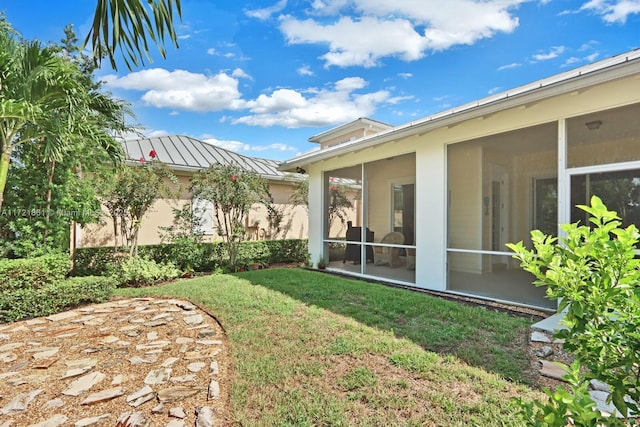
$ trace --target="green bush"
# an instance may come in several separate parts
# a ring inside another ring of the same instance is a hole
[[[564,426],[569,424],[578,426],[589,425],[629,425],[627,417],[638,413],[640,369],[640,262],[635,253],[640,234],[634,224],[624,229],[617,214],[608,210],[599,198],[594,196],[591,200],[591,206],[578,206],[590,215],[591,226],[577,223],[563,226],[566,237],[556,244],[557,239],[536,230],[531,233],[534,250],[527,250],[522,243],[508,245],[516,254],[524,269],[537,277],[537,286],[547,286],[547,297],[560,300],[558,311],[564,313],[563,322],[565,328],[554,335],[564,340],[564,348],[574,355],[576,362],[568,369],[569,391],[560,389],[554,393],[548,392],[549,402],[524,405],[523,418],[529,426]],[[589,382],[594,379],[608,385],[611,391],[609,399],[624,418],[619,420],[615,415],[608,418],[602,417],[586,390]]]
[[[123,260],[115,269],[113,276],[117,283],[117,287],[136,287],[153,285],[158,282],[173,279],[180,276],[180,271],[171,263],[156,263],[155,261],[143,258],[139,256],[135,256]]]
[[[115,282],[112,278],[106,277],[87,276],[70,278],[36,288],[9,289],[0,293],[0,322],[10,322],[27,318],[51,315],[84,303],[97,303],[106,301],[111,295],[115,288]]]
[[[191,244],[186,242],[178,243],[140,246],[138,250],[139,256],[153,260],[157,263],[173,263],[179,269],[183,271],[210,272],[225,264],[226,252],[224,245],[220,242]],[[272,240],[250,241],[243,242],[239,247],[238,262],[244,265],[254,264],[303,263],[308,255],[308,243],[306,239],[290,239],[286,240]],[[78,276],[91,275],[107,275],[124,259],[120,254],[116,255],[112,247],[97,247],[95,248],[77,248],[74,267],[74,275]]]
[[[64,278],[69,272],[71,264],[68,255],[62,254],[49,254],[38,257],[19,259],[4,259],[0,260],[0,289],[5,290],[17,289],[38,288],[58,281]]]

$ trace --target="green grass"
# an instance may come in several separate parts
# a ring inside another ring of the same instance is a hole
[[[117,290],[119,296],[140,296],[147,295],[185,297],[208,308],[221,321],[229,338],[235,372],[231,390],[232,420],[240,425],[253,426],[421,426],[516,426],[515,407],[510,398],[518,395],[527,399],[539,395],[527,387],[505,379],[524,380],[524,345],[515,345],[525,332],[530,322],[503,314],[438,299],[419,293],[297,269],[269,269],[230,275],[219,275],[175,282],[161,287]]]

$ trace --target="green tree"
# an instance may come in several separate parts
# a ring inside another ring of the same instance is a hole
[[[95,61],[99,64],[104,56],[108,57],[112,67],[116,69],[115,53],[116,49],[120,49],[126,65],[130,70],[133,66],[144,65],[145,56],[150,62],[149,49],[149,41],[154,42],[163,58],[167,55],[163,46],[167,35],[174,45],[178,47],[177,37],[174,22],[174,16],[181,18],[181,0],[97,0],[93,19],[91,27],[83,45],[91,44]]]
[[[93,81],[94,66],[91,58],[80,54],[72,27],[68,26],[60,46],[52,45],[47,47],[47,54],[52,53],[64,68],[64,78],[74,80],[63,100],[54,110],[55,104],[50,105],[51,110],[41,116],[37,122],[25,122],[12,142],[11,155],[13,159],[12,166],[7,174],[8,189],[3,207],[6,215],[0,216],[0,227],[5,250],[22,256],[54,248],[65,250],[68,246],[70,222],[82,224],[97,220],[97,213],[100,209],[96,197],[94,178],[102,173],[113,173],[111,165],[120,161],[122,150],[114,135],[127,130],[122,117],[132,114],[125,103],[99,91],[101,86]],[[29,89],[47,91],[47,87]],[[2,121],[11,125],[11,120]]]
[[[237,165],[228,165],[216,164],[211,166],[206,170],[198,172],[192,179],[192,193],[195,198],[212,202],[215,226],[217,230],[217,234],[221,236],[226,246],[229,258],[229,266],[234,269],[236,266],[239,243],[245,239],[244,221],[254,204],[267,204],[270,197],[267,181],[255,172],[246,171]]]
[[[526,249],[522,242],[508,245],[516,254],[524,269],[536,277],[536,286],[547,286],[547,297],[560,300],[558,311],[564,314],[562,322],[566,328],[557,332],[555,336],[564,340],[564,348],[574,354],[576,362],[568,369],[569,391],[562,388],[554,392],[546,390],[550,400],[545,403],[524,404],[524,418],[529,426],[563,426],[567,425],[586,426],[627,426],[628,417],[638,415],[640,363],[640,261],[635,254],[640,234],[634,224],[622,229],[622,221],[616,212],[609,211],[599,198],[593,195],[590,206],[577,206],[588,214],[591,225],[576,223],[562,226],[566,236],[559,241],[536,230],[531,232],[533,250]],[[587,392],[588,383],[594,378],[610,387],[609,399],[624,419],[602,416]]]
[[[152,149],[148,156],[153,160],[146,162],[142,157],[139,164],[124,166],[118,175],[109,179],[102,184],[103,191],[101,198],[102,202],[108,210],[113,222],[114,232],[114,246],[117,251],[119,246],[117,237],[120,233],[122,246],[126,244],[129,248],[129,255],[133,257],[137,256],[138,236],[144,216],[155,202],[162,198],[172,199],[179,192],[179,184],[177,178],[164,163],[155,160],[155,153]]]

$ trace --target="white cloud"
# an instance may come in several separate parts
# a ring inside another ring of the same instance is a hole
[[[253,78],[243,70],[239,68],[237,68],[233,70],[231,74],[232,76],[238,78],[242,78],[246,79],[253,80]]]
[[[404,79],[408,79],[414,76],[413,75],[412,73],[398,73],[398,76]]]
[[[260,9],[248,10],[244,12],[247,16],[261,20],[265,20],[269,19],[272,15],[277,13],[284,9],[287,4],[287,0],[281,0],[272,6]]]
[[[123,77],[108,75],[103,78],[107,86],[111,87],[145,92],[141,98],[146,104],[160,108],[170,108],[197,112],[218,111],[228,109],[233,110],[243,108],[244,102],[238,89],[238,79],[221,72],[213,76],[181,70],[168,71],[160,68],[155,68],[131,73]]]
[[[488,92],[489,96],[490,95],[500,92],[501,88],[499,87],[493,87],[495,88],[491,88]]]
[[[590,0],[582,5],[580,9],[582,11],[592,12],[601,16],[604,21],[608,23],[617,23],[624,24],[629,15],[640,13],[640,0]]]
[[[366,92],[367,81],[360,77],[348,77],[322,88],[291,89],[287,88],[278,89],[260,95],[252,100],[244,100],[238,89],[238,78],[251,78],[240,69],[233,70],[232,75],[221,72],[215,75],[207,75],[180,70],[170,71],[156,68],[132,73],[122,77],[110,75],[103,78],[108,87],[143,92],[140,99],[148,105],[158,108],[171,108],[171,116],[181,111],[191,111],[204,112],[249,110],[246,115],[239,117],[222,117],[221,122],[267,127],[272,126],[280,126],[291,128],[332,125],[349,121],[359,117],[372,115],[380,104],[397,104],[413,97],[391,97],[390,90],[380,90],[373,92]]]
[[[311,88],[305,91],[298,91],[290,89],[279,89],[268,95],[262,94],[254,101],[246,102],[252,114],[232,120],[232,123],[266,127],[275,126],[281,126],[289,128],[297,128],[307,126],[323,126],[346,122],[356,118],[371,115],[381,103],[389,103],[391,98],[389,92],[384,90],[368,93],[360,93],[356,92],[366,86],[367,82],[357,76],[343,79],[335,83],[332,87],[320,89]]]
[[[292,152],[297,152],[298,148],[286,144],[278,143],[273,143],[265,145],[252,145],[238,141],[228,140],[220,140],[213,137],[207,136],[202,139],[203,141],[230,151],[237,152],[258,152],[269,151]]]
[[[314,76],[315,74],[310,68],[310,67],[306,65],[297,69],[298,74],[303,75],[310,76]]]
[[[216,55],[217,53],[216,49],[214,48],[208,48],[210,49],[206,49],[208,50],[206,51],[208,55]]]
[[[510,63],[512,64],[507,64],[499,67],[498,70],[498,71],[502,71],[504,70],[517,68],[521,66],[523,64],[517,63]]]
[[[555,46],[550,49],[550,50],[546,52],[533,55],[533,61],[535,62],[544,61],[557,58],[559,56],[564,52],[566,48],[563,46]]]
[[[410,0],[391,2],[387,0],[314,0],[311,15],[333,16],[334,20],[324,19],[320,22],[310,18],[302,20],[290,15],[280,16],[280,29],[290,44],[319,44],[328,46],[328,51],[320,57],[325,60],[325,66],[360,66],[371,67],[379,65],[381,58],[396,57],[408,62],[421,58],[430,51],[440,51],[459,44],[472,44],[481,39],[491,37],[499,32],[510,33],[517,28],[519,20],[510,12],[526,0],[451,0],[444,2],[437,0]],[[357,12],[353,19],[340,12],[348,9],[350,13]]]

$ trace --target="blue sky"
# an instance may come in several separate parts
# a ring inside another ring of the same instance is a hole
[[[98,74],[112,93],[131,102],[144,135],[186,134],[250,156],[284,160],[317,147],[306,140],[311,136],[362,116],[397,125],[605,58],[640,47],[640,0],[439,0],[276,0],[270,1],[182,0],[183,18],[178,24],[179,50],[168,46],[166,61],[152,48],[153,62],[130,72],[122,63],[116,73],[106,61]],[[66,24],[72,24],[81,40],[86,35],[96,1],[92,0],[0,0],[7,19],[25,38],[59,42]]]

